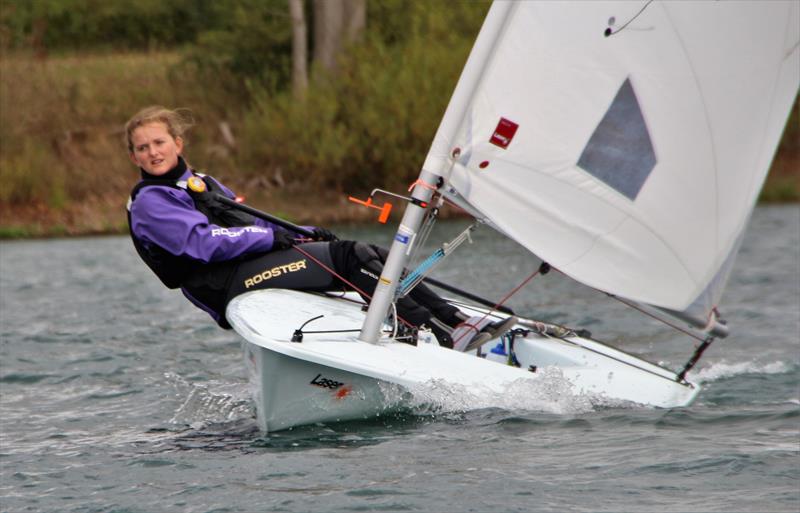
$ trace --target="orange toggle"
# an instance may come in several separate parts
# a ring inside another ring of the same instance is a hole
[[[377,209],[381,211],[379,217],[378,221],[383,224],[387,222],[392,208],[392,204],[387,202],[384,203],[383,206],[378,206],[372,203],[372,197],[370,197],[365,201],[350,196],[348,199],[353,202],[371,208]]]

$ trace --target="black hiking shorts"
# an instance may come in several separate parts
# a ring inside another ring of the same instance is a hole
[[[317,260],[332,270],[333,265],[328,242],[313,242],[300,245],[301,249],[314,257],[313,259],[293,248],[269,252],[252,259],[243,261],[238,265],[229,282],[228,289],[228,300],[250,291],[273,288],[320,292],[341,289],[341,282],[332,274],[320,265]]]

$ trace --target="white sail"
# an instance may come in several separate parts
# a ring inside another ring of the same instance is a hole
[[[701,317],[717,304],[741,236],[767,172],[800,83],[800,15],[797,1],[707,1],[703,2],[499,2],[491,8],[422,169],[449,178],[447,195],[484,216],[498,229],[579,282],[633,300]]]

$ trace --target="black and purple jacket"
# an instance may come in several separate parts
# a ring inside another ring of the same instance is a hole
[[[143,174],[143,180],[134,187],[128,205],[128,218],[131,237],[139,255],[168,288],[180,288],[185,296],[197,306],[211,314],[222,327],[229,327],[223,316],[226,302],[226,279],[239,261],[273,250],[274,230],[283,230],[275,224],[247,215],[235,215],[234,219],[216,214],[198,201],[186,188],[186,180],[194,174],[180,158],[179,165],[161,178]],[[203,177],[209,189],[232,198],[236,197],[229,189],[210,177]]]

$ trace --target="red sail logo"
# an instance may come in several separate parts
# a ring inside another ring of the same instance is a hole
[[[495,130],[489,142],[505,150],[511,142],[518,128],[518,124],[501,117]]]

